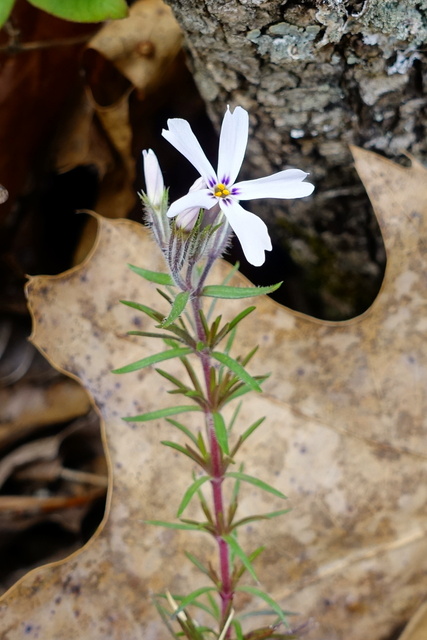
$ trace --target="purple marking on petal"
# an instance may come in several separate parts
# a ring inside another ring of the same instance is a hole
[[[231,195],[236,196],[240,195],[241,191],[237,188],[235,188],[233,187],[231,191]]]
[[[211,178],[209,178],[208,182],[208,186],[211,188],[213,188],[215,185],[216,184],[216,180],[215,180]]]
[[[226,186],[228,186],[230,182],[230,176],[224,175],[222,178],[221,183],[225,185]]]

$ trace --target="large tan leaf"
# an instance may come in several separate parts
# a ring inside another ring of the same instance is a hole
[[[374,205],[388,251],[387,273],[379,297],[365,315],[344,323],[325,323],[291,312],[266,298],[259,301],[257,313],[247,319],[241,343],[261,345],[257,371],[273,371],[264,394],[246,398],[238,424],[244,426],[263,414],[269,419],[246,446],[246,470],[274,484],[288,495],[292,512],[272,525],[268,522],[245,531],[241,543],[252,549],[266,538],[268,549],[258,571],[264,586],[288,609],[301,612],[296,622],[315,619],[310,637],[317,640],[380,640],[411,615],[424,592],[427,550],[426,482],[427,478],[426,359],[426,272],[424,250],[427,181],[423,167],[402,168],[369,152],[354,149],[356,165]],[[111,467],[110,507],[108,519],[84,549],[63,562],[33,571],[4,596],[0,609],[3,639],[21,638],[25,629],[47,639],[159,639],[167,636],[150,603],[150,593],[167,588],[182,593],[204,582],[182,557],[184,548],[214,560],[214,548],[205,536],[152,528],[143,523],[144,518],[172,518],[190,474],[189,465],[158,444],[171,430],[162,423],[135,425],[122,423],[121,417],[171,404],[162,380],[149,370],[117,377],[110,370],[155,351],[154,345],[125,336],[127,329],[152,326],[146,318],[118,304],[120,297],[152,304],[157,298],[153,288],[125,268],[126,261],[153,269],[162,268],[159,254],[144,229],[132,222],[98,219],[99,234],[93,253],[84,264],[60,276],[32,278],[28,291],[34,322],[33,341],[57,367],[82,381],[92,395],[103,419]],[[270,510],[270,500],[253,488],[243,494],[241,513]],[[243,305],[228,302],[220,308],[226,314]]]

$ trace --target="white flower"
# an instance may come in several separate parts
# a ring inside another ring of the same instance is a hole
[[[227,106],[221,129],[219,144],[218,168],[216,173],[201,147],[188,122],[182,119],[168,119],[168,130],[163,130],[162,135],[193,164],[203,178],[206,188],[191,191],[171,205],[167,213],[168,217],[174,217],[191,208],[203,208],[208,210],[218,204],[241,243],[246,259],[256,267],[265,262],[265,251],[272,249],[271,241],[265,223],[258,217],[240,206],[239,201],[261,198],[298,198],[308,196],[313,192],[314,186],[303,181],[308,174],[298,169],[285,170],[263,178],[247,181],[235,182],[243,161],[248,139],[248,112],[237,106],[232,113]]]
[[[146,193],[150,202],[153,207],[159,207],[162,201],[164,190],[164,183],[163,178],[157,158],[154,152],[151,149],[143,151],[143,159],[144,173],[146,185]]]

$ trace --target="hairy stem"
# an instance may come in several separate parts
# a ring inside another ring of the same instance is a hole
[[[209,352],[201,352],[200,355],[206,387],[206,394],[209,408],[205,412],[208,439],[211,461],[211,481],[216,533],[216,538],[218,546],[221,583],[220,595],[221,601],[221,628],[225,623],[230,612],[233,599],[231,580],[229,544],[221,537],[224,533],[224,516],[225,512],[222,486],[224,478],[224,473],[221,449],[216,436],[212,412],[213,408],[210,386],[210,380],[211,358]],[[201,306],[199,296],[194,296],[192,304],[197,336],[198,341],[204,341],[206,337],[199,313]],[[229,629],[225,636],[229,638]]]

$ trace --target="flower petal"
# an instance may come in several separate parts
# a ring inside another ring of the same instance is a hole
[[[240,170],[247,146],[249,121],[248,120],[248,112],[241,107],[236,107],[232,114],[228,106],[221,127],[219,146],[218,165],[218,181],[227,184],[233,184]]]
[[[182,197],[172,203],[166,215],[171,218],[181,213],[187,209],[196,207],[208,209],[212,208],[218,199],[213,196],[210,190],[206,189],[191,191]]]
[[[246,258],[249,263],[255,266],[259,266],[263,264],[265,260],[265,250],[272,251],[272,246],[267,227],[263,221],[256,215],[244,209],[235,200],[228,199],[227,201],[223,200],[220,201],[220,206],[233,230],[238,238]]]
[[[211,186],[217,182],[215,172],[187,121],[182,119],[169,119],[167,123],[170,130],[162,130],[162,136],[169,142],[181,153],[185,156],[190,163],[199,171],[200,175],[204,178],[205,182]]]
[[[298,198],[310,195],[314,189],[314,185],[303,181],[308,174],[298,169],[288,169],[262,178],[236,183],[233,187],[232,193],[239,200],[247,200],[261,198]]]

